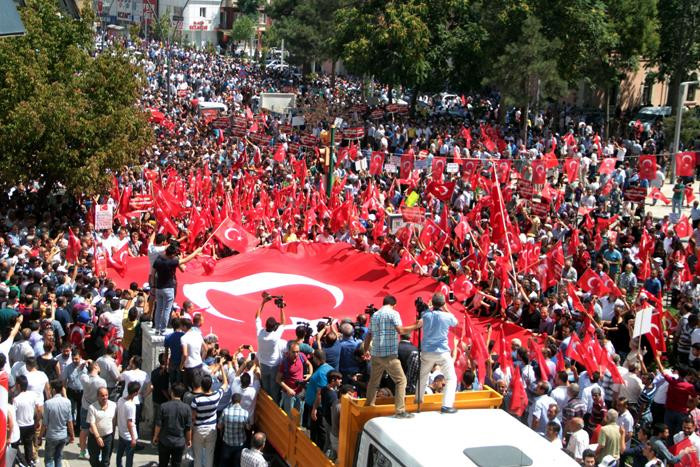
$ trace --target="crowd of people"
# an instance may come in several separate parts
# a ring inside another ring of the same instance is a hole
[[[8,375],[11,399],[7,439],[24,465],[34,465],[43,439],[46,466],[61,465],[62,448],[77,437],[81,455],[95,467],[111,465],[131,467],[140,439],[158,447],[159,465],[265,465],[265,434],[254,430],[256,396],[262,387],[290,416],[296,408],[311,439],[331,458],[337,456],[341,397],[394,397],[397,418],[407,418],[405,394],[443,393],[442,413],[454,413],[455,392],[492,387],[504,396],[504,408],[584,465],[610,465],[628,459],[634,466],[675,464],[688,455],[699,457],[700,283],[697,243],[700,239],[700,208],[692,189],[697,167],[683,167],[670,201],[660,191],[677,156],[668,155],[662,127],[632,126],[619,136],[607,136],[562,104],[528,116],[502,106],[496,93],[460,97],[459,113],[430,113],[430,103],[415,115],[381,104],[388,88],[369,90],[350,78],[289,79],[239,59],[142,41],[129,50],[147,78],[140,104],[150,115],[157,139],[135,165],[115,172],[112,191],[92,199],[57,193],[40,200],[37,185],[19,185],[2,194],[0,234],[0,365]],[[441,286],[414,324],[402,324],[395,297],[387,294],[379,310],[366,310],[355,318],[334,317],[316,328],[301,324],[293,337],[283,333],[286,315],[263,317],[267,296],[256,313],[257,341],[232,350],[220,347],[216,336],[202,331],[205,314],[176,294],[176,271],[194,259],[211,261],[242,252],[210,237],[225,219],[244,226],[259,247],[279,248],[293,242],[345,242],[383,258],[388,266],[435,278]],[[124,256],[148,256],[152,272],[147,282],[119,290],[105,272],[124,272]],[[305,116],[305,124],[261,109],[260,92],[295,92],[297,116]],[[142,323],[147,320],[165,341],[158,367],[149,374],[142,370]],[[113,229],[95,230],[95,205],[112,204],[115,215]],[[530,342],[505,338],[504,322],[530,330]],[[222,116],[202,111],[202,102],[226,105],[228,124],[214,125]],[[672,214],[655,218],[645,200],[672,204]],[[344,134],[332,156],[327,147],[333,122]],[[153,405],[153,426],[141,424],[144,403],[150,397]],[[394,231],[387,215],[401,213],[406,224]],[[493,318],[487,329],[473,325],[469,316]],[[523,118],[532,121],[525,142],[519,138]],[[325,190],[329,169],[336,183]]]

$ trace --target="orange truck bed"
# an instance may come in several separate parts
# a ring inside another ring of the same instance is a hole
[[[365,423],[372,418],[376,417],[392,415],[394,411],[393,399],[378,399],[374,407],[365,406],[365,399],[354,399],[344,396],[341,401],[341,407],[338,454],[336,463],[331,462],[317,445],[298,427],[299,413],[293,409],[293,417],[290,417],[261,389],[257,397],[255,414],[257,428],[266,433],[268,441],[290,466],[339,467],[353,467],[355,460],[356,446]],[[457,392],[454,407],[458,409],[491,408],[499,408],[502,402],[502,395],[486,386],[484,390],[477,391]],[[425,395],[424,401],[421,405],[421,411],[439,411],[442,403],[442,394]],[[418,411],[414,396],[406,396],[406,410],[410,412]]]

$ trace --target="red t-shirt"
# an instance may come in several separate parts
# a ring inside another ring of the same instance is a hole
[[[665,374],[664,377],[669,384],[667,395],[666,408],[684,414],[688,412],[688,400],[690,396],[694,397],[696,393],[694,385],[683,380],[675,379]]]
[[[306,359],[303,354],[299,354],[294,362],[290,362],[289,358],[285,357],[282,362],[280,367],[282,374],[282,381],[298,394],[303,390],[302,382],[304,377],[304,367]]]

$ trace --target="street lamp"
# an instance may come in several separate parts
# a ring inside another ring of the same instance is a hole
[[[699,84],[700,81],[689,81],[680,83],[679,92],[677,105],[675,127],[672,156],[671,161],[672,174],[671,172],[671,183],[675,183],[676,170],[675,165],[675,154],[679,152],[679,145],[682,114],[682,109],[686,99],[688,86],[692,84]]]

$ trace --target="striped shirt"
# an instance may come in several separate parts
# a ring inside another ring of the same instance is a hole
[[[223,387],[217,391],[209,394],[205,394],[197,395],[192,401],[190,405],[192,409],[196,412],[195,426],[200,426],[215,425],[217,420],[217,407],[223,394]]]

